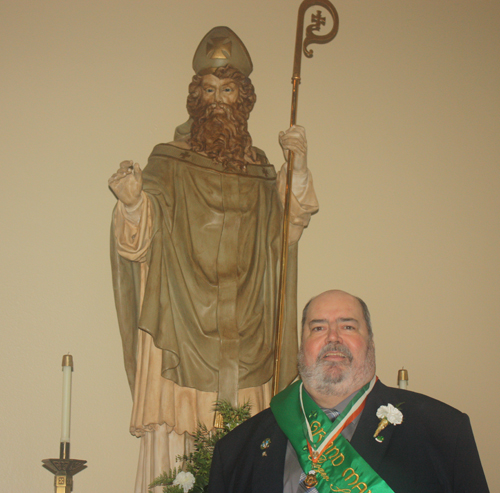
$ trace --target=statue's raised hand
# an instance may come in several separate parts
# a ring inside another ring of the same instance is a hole
[[[142,185],[142,172],[139,165],[130,161],[122,161],[116,173],[113,174],[108,181],[108,185],[117,198],[127,207],[133,207],[137,205],[141,199]]]
[[[288,161],[289,150],[294,153],[294,172],[304,173],[307,169],[307,141],[304,127],[296,125],[294,125],[285,131],[279,133],[279,141],[283,151],[286,161]]]

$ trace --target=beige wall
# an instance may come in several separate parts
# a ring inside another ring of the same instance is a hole
[[[273,162],[282,163],[276,133],[289,124],[290,82],[298,1],[284,0],[169,0],[3,0],[0,13],[1,59],[1,186],[2,221],[1,310],[2,440],[0,467],[3,491],[53,491],[51,475],[40,466],[42,458],[57,457],[60,429],[61,357],[70,351],[75,359],[71,456],[87,460],[89,468],[75,477],[75,493],[132,491],[139,442],[127,434],[131,401],[123,366],[112,295],[108,251],[109,220],[114,201],[106,180],[123,158],[145,162],[154,144],[170,140],[175,126],[185,120],[185,97],[193,52],[202,36],[214,25],[230,25],[246,43],[254,62],[258,102],[250,123],[255,145],[264,148]],[[491,490],[500,492],[498,415],[500,290],[499,286],[500,84],[499,57],[500,2],[481,0],[335,0],[341,21],[339,36],[329,45],[315,47],[315,58],[303,62],[299,122],[308,128],[310,160],[321,208],[301,241],[299,303],[329,287],[343,288],[365,298],[372,310],[377,344],[378,376],[389,385],[395,384],[397,369],[404,365],[410,371],[410,388],[443,400],[470,414]]]

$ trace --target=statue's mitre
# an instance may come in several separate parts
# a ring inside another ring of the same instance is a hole
[[[238,36],[229,27],[220,26],[214,28],[207,33],[200,43],[195,53],[193,60],[193,69],[197,75],[205,75],[213,72],[218,68],[223,66],[230,65],[238,70],[245,76],[249,76],[253,69],[253,65],[249,54],[245,46]]]

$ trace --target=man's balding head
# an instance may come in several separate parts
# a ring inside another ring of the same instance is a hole
[[[351,295],[358,301],[362,309],[365,322],[369,333],[372,338],[373,336],[373,332],[371,322],[371,316],[367,304],[361,298]],[[302,319],[301,323],[302,333],[303,331],[308,309],[311,303],[316,297],[313,297],[308,301],[304,307],[302,314]],[[336,291],[335,289],[331,291]]]
[[[371,380],[375,373],[375,352],[369,312],[364,302],[351,294],[338,290],[331,290],[314,297],[305,307],[303,317],[302,341],[298,359],[299,372],[306,389],[321,407],[332,407],[359,389]]]

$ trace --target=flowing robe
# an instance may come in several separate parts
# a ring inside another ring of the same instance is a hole
[[[275,317],[281,244],[282,202],[285,174],[283,169],[278,178],[272,164],[248,165],[247,172],[225,171],[210,159],[197,153],[169,144],[160,144],[154,148],[143,174],[143,199],[138,211],[129,212],[120,201],[114,213],[111,254],[116,305],[123,345],[126,370],[134,398],[131,431],[136,437],[165,425],[167,432],[193,433],[199,420],[209,427],[213,426],[213,404],[217,397],[236,402],[251,398],[253,414],[268,406],[270,395],[270,380],[272,376]],[[299,201],[292,195],[285,331],[281,363],[281,387],[288,385],[296,376],[297,331],[296,326],[296,276],[297,242],[310,217],[319,209],[309,176]]]

